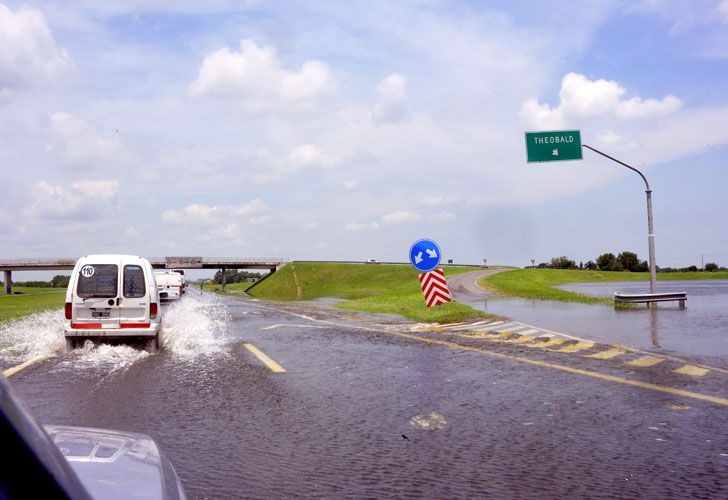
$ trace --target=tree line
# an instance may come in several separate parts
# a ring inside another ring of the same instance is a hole
[[[548,263],[543,262],[531,267],[555,269],[572,269],[614,271],[645,272],[649,272],[649,265],[646,261],[640,260],[636,253],[628,251],[624,251],[615,256],[611,251],[598,256],[595,261],[590,260],[585,263],[581,262],[577,265],[575,261],[566,256],[554,257]],[[697,272],[702,270],[697,266],[691,264],[691,266],[680,268],[664,267],[656,266],[656,272]],[[723,271],[728,270],[724,267],[719,267],[716,263],[710,262],[705,265],[703,270],[708,272]]]
[[[49,281],[36,280],[32,281],[16,282],[12,282],[13,286],[30,287],[61,288],[67,288],[68,284],[70,280],[70,276],[56,275]],[[4,286],[4,283],[0,282],[0,286]]]
[[[234,269],[226,269],[225,272],[226,283],[229,284],[250,281],[255,281],[261,277],[261,273],[243,271],[239,271]],[[214,275],[213,282],[217,284],[222,284],[222,272],[218,270]]]

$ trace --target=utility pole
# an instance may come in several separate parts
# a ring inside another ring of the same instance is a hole
[[[634,171],[640,175],[645,184],[645,188],[647,204],[648,228],[648,243],[649,257],[650,279],[650,293],[656,293],[656,271],[655,260],[654,237],[652,203],[652,191],[646,178],[638,169],[627,164],[592,147],[585,144],[581,145],[613,161]]]

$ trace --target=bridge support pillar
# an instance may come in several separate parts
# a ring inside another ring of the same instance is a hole
[[[221,271],[222,273],[222,289],[223,291],[226,290],[226,269],[224,268],[223,267]]]
[[[4,270],[4,290],[5,294],[9,295],[12,294],[12,271],[8,270]]]

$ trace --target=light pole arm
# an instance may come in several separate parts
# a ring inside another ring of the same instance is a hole
[[[650,293],[656,293],[656,267],[655,260],[654,237],[652,206],[652,191],[646,178],[638,169],[629,165],[586,144],[581,145],[639,174],[645,183],[646,189],[647,212],[648,220],[648,247],[649,257],[650,279]]]
[[[586,144],[582,144],[582,146],[587,148],[607,158],[628,168],[636,172],[640,175],[644,182],[646,187],[646,192],[651,192],[649,184],[645,176],[638,169],[627,164],[613,157]]]

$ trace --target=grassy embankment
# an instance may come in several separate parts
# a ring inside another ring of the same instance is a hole
[[[65,298],[65,288],[47,289],[22,288],[24,294],[20,295],[0,295],[0,323],[9,321],[21,318],[21,317],[51,309],[62,309]],[[32,294],[37,290],[48,291],[53,290],[53,293],[44,293]],[[13,290],[21,291],[15,288]]]
[[[254,297],[269,300],[308,300],[325,297],[333,297],[347,300],[336,304],[337,308],[366,312],[399,314],[415,321],[447,323],[489,316],[484,313],[459,303],[453,302],[430,308],[426,307],[418,279],[418,274],[410,265],[320,263],[294,263],[285,266],[264,282],[251,290],[250,294]],[[474,269],[443,266],[446,276],[471,271]]]
[[[597,298],[553,288],[555,286],[573,283],[590,282],[606,282],[649,281],[649,273],[643,272],[623,272],[541,269],[519,269],[493,275],[480,280],[479,285],[505,295],[525,298],[594,304],[604,304],[613,305],[613,300],[608,298]],[[728,272],[686,272],[682,273],[657,273],[657,281],[720,279],[728,279]]]

